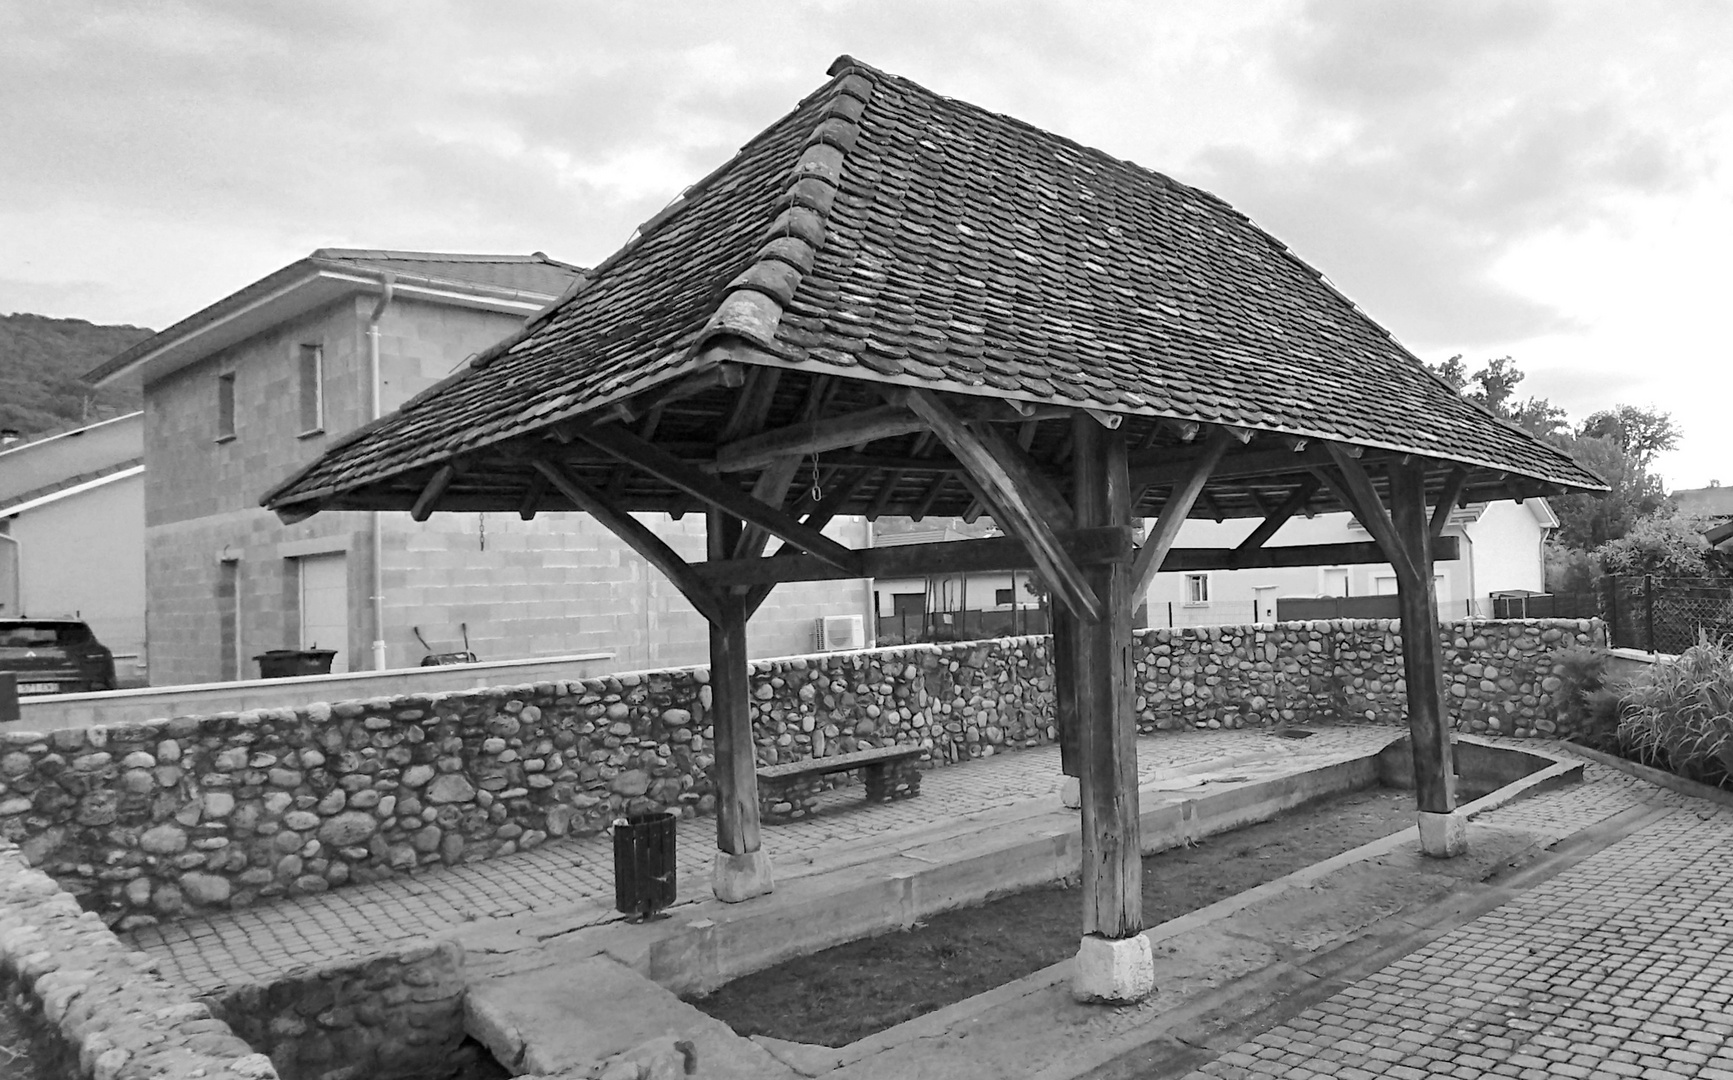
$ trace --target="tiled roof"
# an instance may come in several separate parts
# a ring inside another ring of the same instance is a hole
[[[842,58],[830,81],[643,228],[632,244],[593,270],[577,291],[508,341],[270,493],[268,506],[327,499],[525,435],[695,370],[711,340],[739,338],[763,350],[750,361],[787,370],[1148,417],[1223,424],[1471,463],[1489,472],[1567,487],[1600,487],[1599,481],[1560,452],[1460,397],[1286,248],[1220,199],[1149,170]]]

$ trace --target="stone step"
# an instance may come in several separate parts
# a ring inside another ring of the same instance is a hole
[[[465,1029],[516,1075],[569,1078],[596,1076],[632,1078],[682,1075],[676,1042],[690,1042],[697,1059],[697,1075],[712,1080],[799,1080],[801,1074],[760,1046],[609,957],[597,954],[575,960],[558,949],[547,949],[531,963],[475,980],[468,989],[465,1007]]]

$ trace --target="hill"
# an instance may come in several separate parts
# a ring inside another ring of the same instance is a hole
[[[64,319],[21,313],[0,317],[0,428],[14,428],[26,436],[118,415],[141,408],[141,393],[136,381],[129,385],[97,389],[82,381],[82,374],[154,332],[133,326],[104,326],[77,319]]]

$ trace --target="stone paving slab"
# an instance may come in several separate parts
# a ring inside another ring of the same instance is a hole
[[[1486,816],[1562,833],[1571,821],[1603,820],[1645,802],[1669,811],[1598,853],[1185,1075],[1185,1080],[1291,1080],[1322,1078],[1514,1077],[1527,1080],[1549,1077],[1733,1080],[1733,821],[1733,809],[1658,789],[1600,766],[1590,766],[1589,782],[1576,790],[1553,792]]]
[[[158,958],[163,974],[200,994],[216,994],[226,986],[273,981],[289,972],[348,957],[387,950],[395,943],[522,915],[558,913],[564,926],[575,927],[614,920],[611,837],[603,835],[550,842],[534,850],[470,865],[431,868],[420,873],[137,930],[130,935],[134,945]],[[1059,750],[1052,746],[1003,753],[927,772],[919,798],[866,805],[857,784],[825,794],[815,817],[763,829],[764,844],[782,881],[838,866],[838,852],[869,850],[896,836],[931,829],[935,823],[967,820],[1056,795],[1059,781]],[[1221,730],[1163,733],[1138,739],[1140,784],[1147,786],[1181,771],[1249,755],[1308,757],[1377,749],[1403,732],[1388,726],[1315,728],[1313,737],[1289,740],[1263,731]],[[709,898],[709,873],[714,851],[714,818],[682,820],[677,829],[677,870],[680,904]]]

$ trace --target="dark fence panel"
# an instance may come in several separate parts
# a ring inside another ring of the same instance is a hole
[[[1733,635],[1733,582],[1717,579],[1666,578],[1649,575],[1609,575],[1603,579],[1602,612],[1608,624],[1610,642],[1613,646],[1676,654],[1696,644],[1700,636],[1718,639]]]

